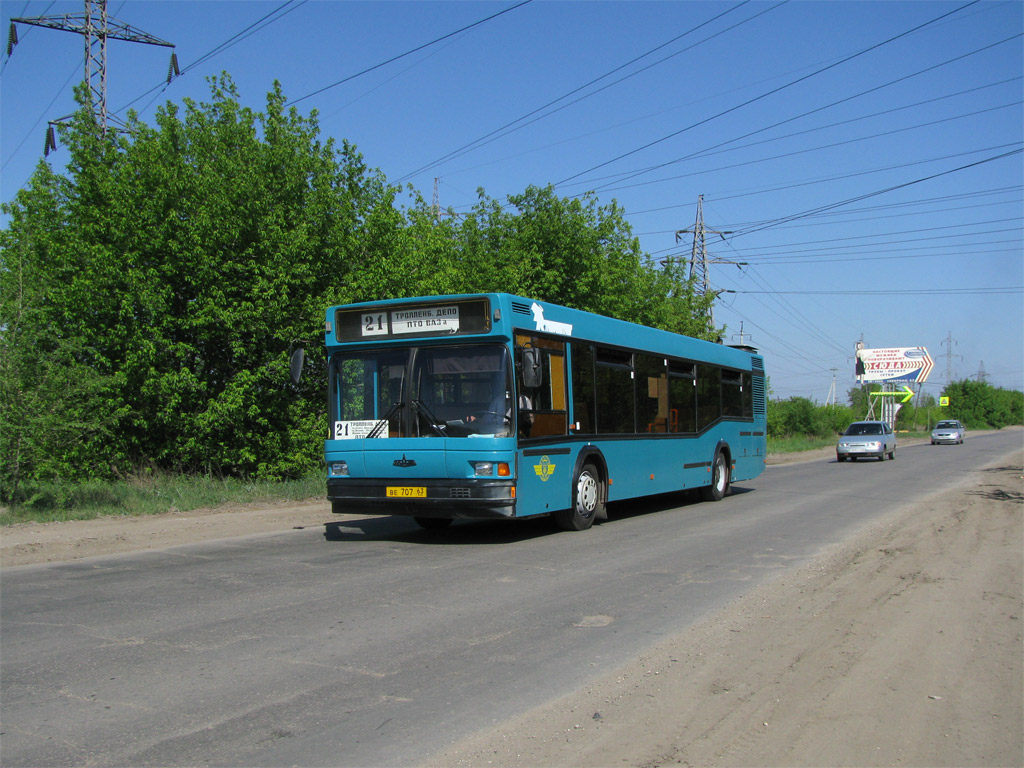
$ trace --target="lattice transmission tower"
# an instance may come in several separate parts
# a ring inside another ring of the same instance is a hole
[[[16,23],[72,32],[83,36],[85,43],[85,58],[84,79],[89,89],[91,107],[97,123],[103,135],[107,134],[109,123],[118,121],[109,114],[107,108],[107,42],[111,39],[175,48],[173,44],[136,29],[116,19],[110,18],[107,13],[107,0],[84,0],[84,13],[33,17],[12,18],[8,38],[7,52],[9,57],[18,41]],[[49,122],[46,139],[45,154],[56,148],[53,126],[71,116],[66,116]],[[172,51],[167,78],[168,84],[179,71],[176,54]]]
[[[724,240],[726,234],[732,234],[732,231],[720,231],[706,227],[704,222],[702,206],[704,196],[699,194],[698,198],[696,219],[694,227],[680,230],[675,233],[676,243],[680,242],[682,234],[693,234],[689,271],[689,277],[692,281],[695,277],[697,292],[703,296],[713,292],[710,286],[709,268],[710,264],[732,264],[740,267],[745,266],[747,262],[737,262],[708,256],[706,237],[708,233],[717,234]],[[715,329],[713,305],[713,301],[708,303],[708,325],[710,329]]]

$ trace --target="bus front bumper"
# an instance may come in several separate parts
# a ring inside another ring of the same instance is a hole
[[[347,478],[327,480],[327,497],[332,503],[332,512],[345,513],[367,510],[374,512],[425,517],[458,518],[515,518],[515,482],[511,480],[484,480],[476,479],[442,480],[408,479],[401,484],[393,480]]]

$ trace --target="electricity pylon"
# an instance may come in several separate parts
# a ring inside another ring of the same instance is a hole
[[[720,231],[708,228],[704,224],[702,208],[703,195],[699,195],[697,206],[697,218],[693,228],[679,230],[675,233],[676,243],[681,240],[681,235],[690,233],[694,234],[690,260],[689,278],[697,281],[697,292],[703,297],[712,292],[710,287],[709,270],[709,264],[733,264],[739,266],[745,266],[746,262],[736,262],[714,257],[709,259],[706,244],[706,233],[718,234],[724,241],[727,234],[732,234],[732,231]],[[714,329],[713,300],[708,305],[708,322],[709,328]]]
[[[89,89],[91,108],[103,136],[107,133],[108,125],[113,119],[107,112],[107,39],[114,39],[173,48],[173,44],[136,29],[107,15],[107,0],[84,0],[84,14],[66,14],[55,16],[12,18],[8,41],[7,52],[9,57],[17,43],[16,23],[66,31],[81,34],[85,41],[85,81]],[[47,133],[45,153],[56,148],[53,125],[68,118],[64,117],[50,122]],[[167,82],[179,72],[176,56],[173,50],[168,71]]]

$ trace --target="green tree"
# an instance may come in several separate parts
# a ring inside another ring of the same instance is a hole
[[[859,420],[863,417],[850,407],[840,405],[822,406],[822,420],[827,430],[825,434],[833,435],[842,433],[851,422]]]
[[[897,416],[896,427],[902,429],[916,429],[918,425],[929,428],[933,422],[933,413],[937,407],[937,402],[933,396],[925,392],[919,392],[910,403],[904,404]]]
[[[801,435],[822,437],[831,435],[845,428],[849,421],[849,409],[832,406],[819,406],[809,399],[802,397],[792,397],[786,400],[769,400],[767,406],[767,428],[769,437],[788,437]]]
[[[849,404],[855,414],[861,419],[865,418],[868,412],[870,403],[869,388],[866,386],[859,386],[849,389],[847,395]]]
[[[11,222],[0,234],[0,499],[13,499],[30,479],[112,477],[151,467],[180,471],[271,477],[297,475],[319,464],[325,366],[321,355],[310,355],[310,373],[297,388],[287,380],[287,357],[296,344],[319,347],[325,308],[331,304],[418,295],[504,290],[705,338],[716,338],[721,331],[705,327],[709,297],[698,297],[677,264],[658,265],[642,252],[618,204],[600,205],[593,196],[560,199],[551,188],[530,187],[503,205],[482,193],[470,216],[438,217],[415,192],[409,206],[397,204],[398,192],[348,142],[321,141],[316,115],[300,116],[275,84],[261,113],[243,106],[227,75],[210,81],[210,100],[161,106],[152,127],[129,115],[129,133],[103,137],[87,108],[61,134],[70,156],[65,176],[41,163],[29,183],[4,210]]]
[[[581,198],[559,198],[551,187],[529,187],[520,195],[509,196],[507,207],[479,192],[480,197],[471,214],[452,229],[458,239],[463,277],[461,291],[506,291],[697,337],[715,339],[719,333],[707,329],[704,319],[710,298],[696,296],[692,283],[682,278],[680,269],[662,268],[641,250],[621,208],[614,202],[603,206],[589,193]]]
[[[5,209],[12,221],[0,235],[0,329],[0,369],[4,416],[0,440],[0,496],[11,498],[20,478],[34,476],[90,477],[123,474],[145,464],[190,471],[278,476],[307,470],[319,461],[314,434],[322,432],[322,397],[312,380],[298,398],[287,380],[287,356],[294,341],[317,342],[325,305],[348,298],[345,287],[361,280],[362,264],[378,261],[367,251],[394,210],[392,191],[349,144],[320,143],[316,120],[283,109],[285,98],[276,84],[262,114],[240,106],[233,83],[224,77],[211,82],[211,102],[160,108],[155,129],[129,118],[131,132],[112,141],[101,136],[85,110],[62,135],[70,153],[67,179],[41,165],[26,188]]]
[[[983,428],[988,427],[998,429],[1013,424],[1024,424],[1024,393],[995,387],[985,382],[967,379],[948,383],[943,394],[949,397],[950,404],[941,417],[961,420],[966,427]]]

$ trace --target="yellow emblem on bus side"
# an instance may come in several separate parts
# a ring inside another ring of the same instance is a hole
[[[539,464],[534,465],[535,472],[540,477],[542,481],[546,482],[554,472],[556,467],[555,465],[551,463],[548,456],[545,455],[541,457]]]

